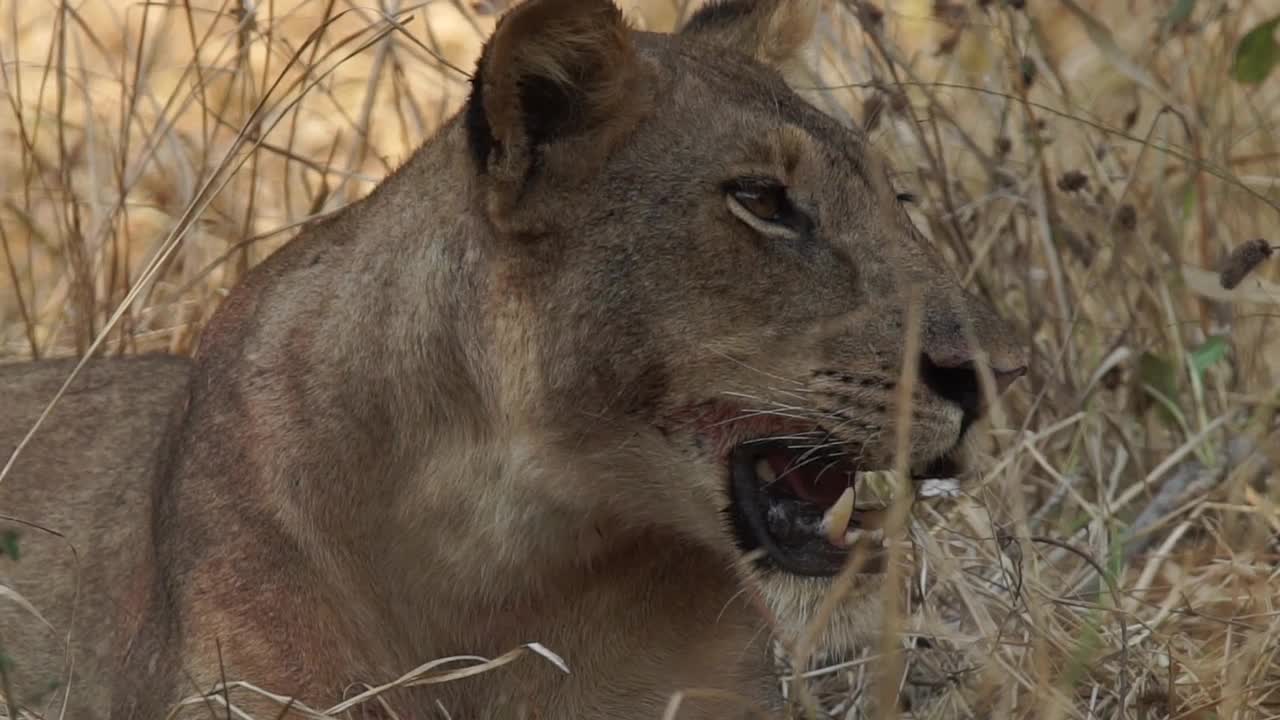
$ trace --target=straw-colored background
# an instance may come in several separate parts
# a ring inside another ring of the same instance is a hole
[[[1280,440],[1273,417],[1280,397],[1280,261],[1263,267],[1233,293],[1218,289],[1212,266],[1232,246],[1258,236],[1280,245],[1280,72],[1258,87],[1230,79],[1232,53],[1243,32],[1280,11],[1278,1],[1105,0],[952,2],[882,2],[882,18],[861,27],[849,3],[831,4],[815,43],[816,74],[805,94],[838,117],[858,123],[875,102],[888,108],[872,137],[896,162],[904,187],[921,196],[917,222],[951,257],[960,276],[990,297],[1036,347],[1035,370],[994,420],[982,482],[969,497],[921,510],[920,589],[911,596],[909,624],[938,648],[914,667],[943,681],[928,693],[936,717],[1116,717],[1122,704],[1130,717],[1280,718]],[[105,352],[192,351],[203,323],[242,273],[290,237],[296,225],[360,196],[411,152],[465,98],[466,78],[497,9],[487,3],[315,0],[166,2],[4,0],[0,2],[0,137],[0,360],[73,354],[88,348],[169,241],[181,243],[153,283],[145,284],[102,344]],[[874,647],[861,661],[824,671],[809,689],[818,705],[839,718],[862,712]],[[677,0],[625,0],[623,7],[638,26],[667,31],[695,4]],[[1094,592],[1098,569],[1081,554],[1116,572],[1117,594]],[[1122,550],[1135,522],[1149,542],[1135,553]],[[1088,176],[1082,191],[1058,187],[1068,170]],[[1191,6],[1189,19],[1170,27],[1170,13]]]

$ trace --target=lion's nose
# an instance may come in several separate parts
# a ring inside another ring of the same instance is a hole
[[[982,412],[984,403],[978,371],[974,361],[966,356],[953,353],[934,353],[924,352],[920,361],[920,374],[924,384],[941,397],[957,404],[967,416],[976,416]],[[1013,367],[991,367],[997,393],[1002,393],[1016,380],[1027,372],[1025,364]]]

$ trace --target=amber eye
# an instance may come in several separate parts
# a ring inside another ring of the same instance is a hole
[[[755,176],[739,178],[722,186],[728,209],[737,219],[763,235],[780,239],[795,240],[812,232],[815,224],[808,214],[792,202],[785,185],[773,178]]]
[[[785,189],[780,186],[739,187],[733,191],[733,197],[742,207],[756,217],[767,222],[778,222],[782,221],[788,206]]]

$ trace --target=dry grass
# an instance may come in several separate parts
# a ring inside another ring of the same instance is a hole
[[[822,60],[807,95],[850,123],[878,113],[873,138],[894,157],[904,186],[920,196],[918,224],[948,253],[966,282],[993,300],[1035,346],[1034,371],[994,417],[980,484],[965,496],[917,511],[916,554],[900,623],[908,634],[841,666],[808,669],[809,681],[783,680],[788,693],[812,710],[843,718],[870,712],[883,651],[907,659],[916,715],[1028,718],[1280,718],[1280,366],[1280,263],[1265,265],[1228,293],[1211,272],[1229,248],[1258,236],[1280,242],[1280,76],[1252,88],[1227,79],[1232,50],[1243,31],[1280,11],[1277,0],[1198,1],[1188,22],[1168,27],[1173,0],[1012,3],[903,1],[877,14],[836,7],[816,44]],[[406,156],[463,99],[465,76],[494,17],[456,1],[263,0],[180,2],[1,0],[0,5],[0,128],[7,151],[0,165],[0,359],[79,353],[101,338],[103,353],[189,352],[223,293],[303,222],[359,197]],[[686,1],[631,0],[623,5],[646,28],[670,29]],[[898,653],[922,637],[933,648]]]

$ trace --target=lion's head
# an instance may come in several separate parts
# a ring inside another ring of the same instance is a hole
[[[661,530],[660,537],[713,549],[759,590],[785,624],[800,626],[860,541],[876,558],[878,511],[858,498],[859,473],[894,466],[896,400],[903,367],[915,367],[908,463],[913,479],[955,476],[960,442],[988,397],[1025,372],[1026,352],[988,306],[963,290],[910,219],[884,159],[859,130],[844,126],[797,95],[784,79],[814,24],[815,3],[798,0],[731,0],[706,6],[676,35],[632,31],[609,0],[530,0],[504,16],[481,56],[465,116],[472,160],[477,166],[476,200],[496,239],[490,296],[503,415],[559,452],[554,481],[594,496],[620,529]],[[856,507],[848,520],[823,516],[852,487]],[[918,343],[907,330],[911,297],[918,297]],[[852,610],[832,624],[835,639],[852,623]],[[876,567],[868,567],[860,587],[873,587]]]

